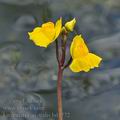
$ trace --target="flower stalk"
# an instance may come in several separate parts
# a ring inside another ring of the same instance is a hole
[[[58,67],[59,65],[58,70],[58,75],[57,88],[57,104],[58,108],[57,106],[58,110],[58,120],[63,120],[63,116],[62,107],[62,82],[63,70],[61,66],[59,64]]]
[[[62,53],[60,57],[59,54],[60,56],[59,51],[58,41],[56,41],[56,56],[58,63],[58,73],[57,88],[57,104],[58,108],[57,106],[58,110],[58,120],[63,120],[63,116],[62,103],[62,82],[63,72],[64,68],[63,70],[65,61],[66,49],[66,44],[67,36],[66,32],[63,32],[62,34],[61,47],[61,51]]]

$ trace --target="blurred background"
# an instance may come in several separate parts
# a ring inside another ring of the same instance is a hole
[[[87,73],[82,72],[78,73],[73,73],[67,68],[64,73],[63,84],[63,100],[64,120],[120,120],[120,0],[0,0],[0,120],[57,120],[57,114],[56,93],[57,71],[57,64],[55,56],[55,47],[54,43],[46,49],[35,46],[28,38],[27,32],[47,21],[56,21],[61,15],[63,18],[63,23],[75,17],[77,21],[76,31],[82,34],[88,44],[90,50],[103,58],[100,68],[92,70]],[[71,41],[73,37],[69,37],[69,41]]]

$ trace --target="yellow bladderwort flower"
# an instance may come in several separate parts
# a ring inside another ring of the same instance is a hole
[[[43,26],[39,27],[33,28],[35,29],[31,32],[28,32],[30,40],[32,40],[35,44],[35,45],[43,47],[46,47],[51,43],[56,40],[56,39],[59,35],[61,31],[62,25],[62,18],[60,18],[56,23],[55,25],[53,22],[48,22],[41,25]]]
[[[93,67],[98,67],[100,62],[101,62],[101,60],[103,59],[98,56],[92,53],[90,53],[82,37],[80,36],[82,35],[76,35],[73,40],[70,48],[70,52],[73,60],[71,64],[70,65],[70,69],[74,72],[78,72],[83,71],[88,72],[89,70],[95,68]]]
[[[76,19],[74,17],[74,19],[70,21],[65,24],[65,28],[69,31],[73,31],[74,27],[76,23]]]

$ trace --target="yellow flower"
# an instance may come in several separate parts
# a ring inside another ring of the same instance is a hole
[[[35,44],[35,45],[43,47],[46,47],[51,43],[56,40],[56,39],[59,35],[61,31],[62,23],[62,19],[60,18],[56,23],[55,25],[53,22],[48,22],[41,25],[43,26],[39,27],[33,28],[35,29],[31,32],[28,32],[29,36],[29,37]]]
[[[76,23],[76,19],[74,17],[74,19],[70,21],[65,24],[65,28],[69,31],[73,31],[74,27]]]
[[[78,72],[83,71],[87,72],[91,69],[95,68],[93,67],[98,67],[100,62],[101,62],[102,58],[101,58],[98,56],[92,53],[90,53],[82,37],[80,36],[82,35],[76,35],[73,40],[70,48],[70,52],[73,60],[70,66],[70,69],[74,72]]]

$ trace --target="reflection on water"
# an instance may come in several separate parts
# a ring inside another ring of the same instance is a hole
[[[63,86],[64,112],[70,112],[70,118],[65,117],[65,120],[97,120],[119,120],[120,112],[120,105],[119,101],[120,97],[119,93],[120,87],[120,62],[120,46],[120,7],[119,0],[115,3],[114,0],[103,1],[91,0],[90,1],[86,0],[60,0],[62,1],[54,0],[35,0],[0,0],[0,98],[1,96],[0,105],[0,116],[1,120],[5,120],[10,119],[7,114],[12,115],[12,113],[19,114],[27,114],[32,115],[37,114],[44,110],[48,112],[52,111],[56,112],[56,77],[57,71],[55,63],[56,61],[54,51],[53,43],[49,48],[45,49],[34,46],[32,42],[29,41],[28,37],[27,32],[32,30],[36,26],[40,25],[40,24],[49,20],[54,20],[63,15],[63,20],[67,20],[75,16],[79,25],[75,27],[79,33],[82,33],[88,42],[91,50],[99,54],[103,57],[103,62],[100,69],[94,70],[88,73],[81,73],[75,74],[68,70],[66,70],[64,76]],[[30,109],[32,110],[24,109],[20,109],[21,106],[25,106],[29,107],[31,106],[35,107],[41,105],[42,105],[41,109]],[[17,120],[32,120],[32,117],[26,118],[24,117],[26,116],[17,118]],[[48,120],[48,118],[42,116],[41,118],[35,117],[34,120]],[[9,107],[13,106],[16,109],[5,109],[5,105]],[[20,103],[18,105],[18,102],[14,103],[17,99]],[[11,119],[14,120],[15,119],[14,115]]]

